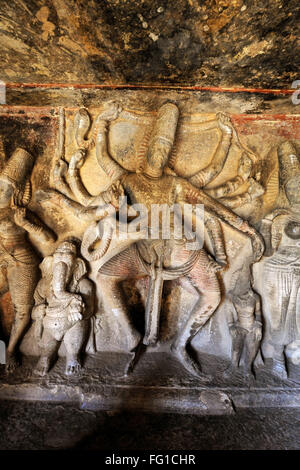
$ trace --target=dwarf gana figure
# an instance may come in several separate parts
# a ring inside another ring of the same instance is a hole
[[[286,347],[295,341],[300,339],[300,188],[300,164],[294,144],[288,142],[283,142],[278,149],[280,191],[276,207],[262,222],[261,231],[264,235],[266,242],[266,255],[267,259],[264,264],[263,273],[264,292],[263,301],[263,310],[265,321],[265,333],[262,345],[262,350],[265,362],[269,366],[273,373],[283,379],[287,377],[284,352]]]
[[[243,361],[243,371],[245,377],[250,377],[253,372],[253,363],[258,352],[262,335],[261,299],[259,295],[253,290],[251,282],[251,269],[252,259],[241,255],[243,262],[243,266],[234,273],[231,280],[231,287],[229,293],[229,297],[232,303],[233,310],[232,321],[229,325],[230,333],[232,337],[232,360],[231,364],[224,374],[227,378],[239,369],[241,358]]]
[[[7,370],[12,370],[17,366],[16,349],[30,320],[30,314],[34,303],[33,298],[34,291],[39,278],[39,259],[27,238],[28,233],[43,243],[53,242],[55,238],[52,232],[39,221],[26,207],[29,203],[31,198],[31,188],[29,178],[34,162],[34,157],[26,151],[19,148],[12,155],[0,175],[0,250],[1,280],[0,291],[3,295],[9,289],[14,309],[14,320],[7,350]]]
[[[77,257],[76,245],[69,241],[63,241],[57,248],[53,256],[45,258],[41,265],[43,277],[39,282],[34,294],[35,304],[32,313],[32,317],[35,322],[34,329],[36,339],[41,349],[41,355],[34,372],[40,375],[46,375],[56,357],[59,346],[63,339],[66,349],[66,367],[65,374],[70,375],[79,372],[81,368],[80,361],[80,354],[89,331],[89,319],[94,311],[94,290],[92,282],[87,279],[87,270],[84,261]]]

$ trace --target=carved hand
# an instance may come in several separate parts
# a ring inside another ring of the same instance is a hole
[[[216,261],[220,267],[222,269],[226,269],[228,266],[228,262],[226,254],[222,255],[220,255],[216,257]]]
[[[219,272],[223,270],[224,268],[224,266],[223,266],[216,261],[210,256],[209,257],[209,262],[207,267],[209,271],[215,272]]]
[[[22,207],[18,207],[15,209],[14,216],[14,220],[17,225],[22,227],[26,222],[26,212],[27,214],[26,208]]]
[[[246,181],[252,173],[253,165],[251,158],[245,153],[243,153],[240,159],[239,164],[238,171],[238,175],[244,180],[242,181]]]
[[[82,312],[84,308],[84,303],[80,295],[73,294],[69,294],[72,299],[71,298],[70,312],[68,316],[69,321],[78,321],[82,320],[83,316],[82,317]]]
[[[86,155],[86,150],[84,149],[79,149],[72,155],[69,166],[69,170],[79,169],[83,166],[85,157]]]
[[[253,200],[259,197],[265,193],[263,186],[252,178],[251,178],[250,182],[249,193],[251,195],[251,199]]]
[[[232,134],[233,130],[233,126],[231,122],[230,117],[223,113],[217,113],[218,124],[222,132],[226,133],[227,134]]]
[[[250,236],[253,250],[254,258],[255,262],[259,261],[263,254],[265,250],[265,246],[263,238],[256,230],[246,223],[248,222],[244,222],[244,227],[246,227],[245,233],[246,233]]]
[[[74,322],[82,320],[83,317],[81,313],[77,311],[76,311],[69,313],[68,319],[69,321]]]
[[[98,115],[97,120],[113,121],[113,120],[117,119],[119,115],[122,110],[121,106],[117,103],[113,101],[112,101],[105,103],[103,107],[104,108],[102,112]]]
[[[61,159],[59,159],[56,163],[53,172],[53,177],[55,182],[57,183],[61,181],[66,174],[68,170],[68,163],[65,161]]]
[[[117,182],[111,186],[108,190],[103,193],[102,194],[104,201],[108,204],[112,204],[115,208],[119,209],[119,198],[123,196],[124,196],[124,189],[121,183]]]
[[[260,321],[256,320],[255,321],[253,327],[253,331],[255,338],[257,341],[262,339],[262,323]]]

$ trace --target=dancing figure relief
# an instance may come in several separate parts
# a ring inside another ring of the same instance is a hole
[[[41,198],[41,204],[55,204],[68,209],[77,217],[90,221],[96,230],[96,221],[108,222],[108,232],[104,232],[100,245],[94,247],[97,237],[89,228],[83,238],[82,251],[89,261],[101,258],[108,252],[112,236],[108,205],[119,210],[119,196],[127,196],[128,208],[142,203],[150,214],[152,205],[164,205],[171,207],[177,204],[183,209],[186,203],[195,208],[197,204],[204,204],[204,224],[213,248],[213,258],[205,247],[192,251],[187,248],[187,238],[183,235],[179,240],[173,235],[174,219],[171,218],[171,233],[169,239],[163,239],[161,224],[158,239],[152,239],[150,233],[138,240],[132,240],[130,246],[111,256],[98,271],[97,281],[105,311],[110,312],[121,324],[130,349],[134,351],[141,342],[146,345],[156,344],[159,339],[159,321],[164,280],[178,279],[182,286],[193,289],[198,299],[181,330],[177,332],[171,348],[173,352],[187,370],[205,381],[210,379],[202,373],[200,365],[193,358],[189,351],[191,341],[211,317],[220,304],[221,298],[220,282],[217,273],[228,265],[222,223],[249,237],[252,243],[253,263],[261,258],[264,247],[262,239],[255,229],[219,201],[207,193],[203,187],[211,181],[221,172],[227,157],[232,137],[233,127],[227,115],[218,115],[217,122],[223,135],[211,165],[202,171],[200,188],[195,186],[193,177],[190,181],[166,170],[174,143],[180,112],[174,103],[166,103],[160,108],[152,130],[144,165],[135,172],[128,172],[109,155],[107,136],[109,122],[117,118],[121,110],[119,105],[113,103],[106,106],[96,119],[90,140],[85,137],[91,124],[86,110],[79,111],[75,121],[76,142],[80,147],[73,155],[69,164],[62,160],[56,162],[54,179],[56,189],[43,194]],[[143,336],[133,327],[121,283],[125,280],[144,278],[150,279],[145,309],[145,332]],[[96,196],[91,196],[82,181],[80,171],[85,161],[88,149],[95,145],[98,164],[111,182],[110,187]],[[196,226],[195,216],[192,212],[191,225]]]

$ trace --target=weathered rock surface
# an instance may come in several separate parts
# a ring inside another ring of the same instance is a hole
[[[259,87],[264,88],[289,88],[294,80],[298,79],[300,53],[299,26],[300,5],[298,0],[178,0],[171,2],[164,0],[112,0],[102,1],[42,0],[14,1],[2,0],[0,7],[0,34],[1,80],[13,82],[119,83],[130,84],[146,83],[153,84],[174,84]]]

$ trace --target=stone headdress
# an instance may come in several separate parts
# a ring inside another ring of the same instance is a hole
[[[150,136],[148,146],[148,151],[151,155],[151,147],[154,142],[158,140],[162,142],[171,145],[171,150],[175,140],[176,131],[178,122],[179,114],[178,108],[175,104],[171,103],[166,103],[160,107],[159,111]],[[153,169],[147,158],[142,170],[144,172],[150,175],[155,176],[159,176],[159,171],[157,175],[156,174],[157,169]]]
[[[155,140],[159,139],[173,145],[174,143],[177,126],[178,123],[179,113],[178,107],[172,103],[166,103],[160,107],[150,138],[149,145]]]
[[[0,174],[0,180],[5,181],[10,184],[19,194],[19,205],[26,205],[30,201],[31,195],[31,187],[30,182],[28,178],[32,170],[34,163],[34,157],[29,153],[25,150],[21,148],[17,148],[6,164],[3,170]]]

